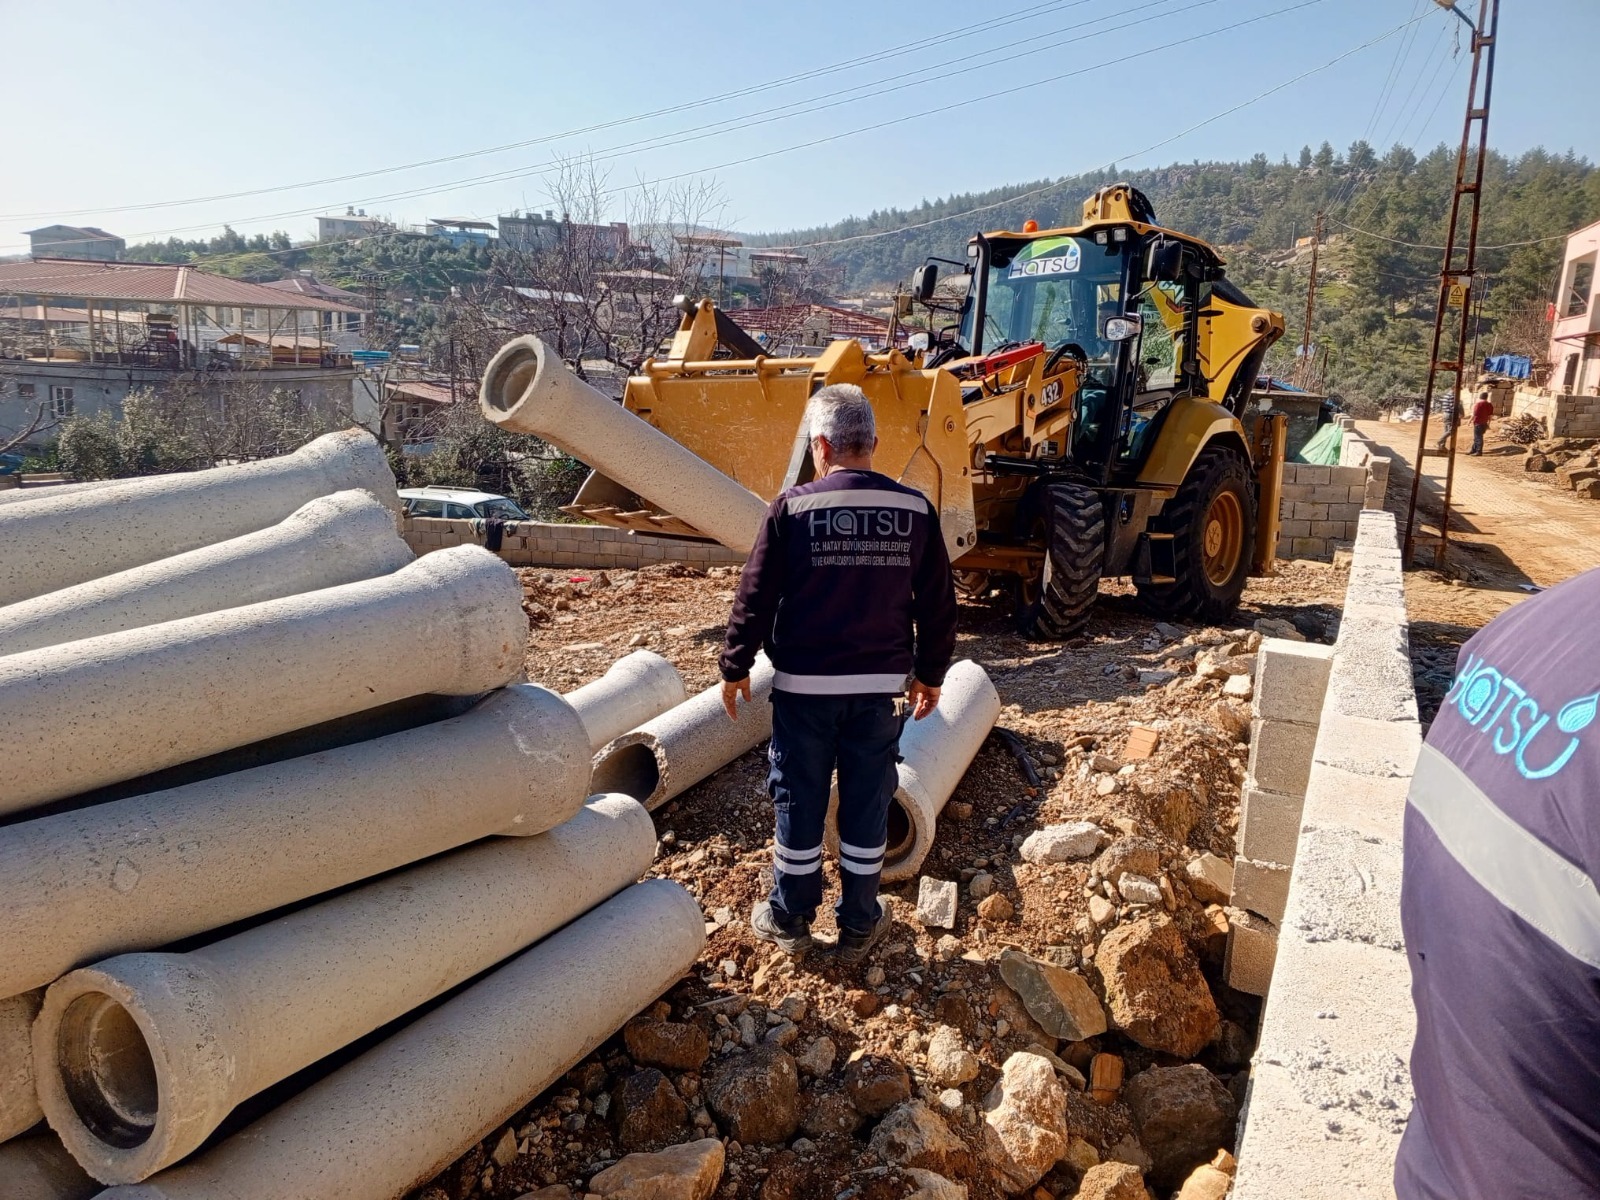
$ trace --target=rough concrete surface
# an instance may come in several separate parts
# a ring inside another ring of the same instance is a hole
[[[655,828],[643,806],[624,796],[599,796],[573,819],[538,837],[488,839],[190,952],[125,954],[71,973],[51,986],[32,1033],[39,1099],[51,1126],[86,1169],[105,1183],[135,1183],[194,1151],[238,1103],[545,937],[640,878],[655,855]],[[139,1072],[119,1067],[116,1051],[142,1045],[152,1066],[158,1098],[152,1115],[129,1100],[143,1082]],[[123,1114],[108,1127],[107,1111]]]
[[[400,507],[393,477],[380,444],[364,430],[356,429],[321,436],[288,456],[190,473],[155,476],[0,507],[0,598],[2,606],[262,529],[280,521],[312,499],[350,488],[366,489],[398,513]]]
[[[650,651],[637,650],[617,661],[600,679],[567,693],[566,698],[578,713],[589,733],[592,752],[597,752],[609,742],[685,701],[687,694],[681,675],[668,660]]]
[[[7,1200],[87,1200],[101,1191],[101,1185],[86,1174],[55,1137],[47,1132],[35,1134],[0,1143],[0,1183],[5,1187],[0,1193]]]
[[[467,695],[503,686],[520,672],[527,626],[516,575],[486,549],[463,547],[426,556],[387,576],[0,658],[0,755],[9,775],[0,813],[15,811],[424,692]]]
[[[515,432],[532,433],[564,449],[598,471],[737,552],[748,554],[765,515],[767,503],[677,442],[576,377],[539,339],[528,335],[507,342],[487,365],[480,393],[483,414],[490,422]]]
[[[469,1145],[488,1134],[668,987],[694,962],[704,942],[704,916],[680,885],[653,879],[624,891],[207,1152],[144,1182],[107,1189],[102,1200],[388,1200],[430,1178]]]
[[[43,1001],[43,991],[35,990],[0,999],[0,1143],[21,1134],[39,1122],[42,1116],[36,1092],[31,1051],[30,1029]]]
[[[504,689],[461,716],[400,733],[176,788],[26,821],[7,827],[0,838],[0,911],[5,912],[5,954],[0,956],[0,995],[43,986],[72,968],[108,955],[159,946],[367,878],[497,832],[539,833],[561,824],[579,810],[588,791],[588,737],[575,711],[556,694],[531,684]]]
[[[348,490],[312,500],[273,526],[0,608],[0,656],[331,587],[398,571],[414,557],[396,531],[393,511],[368,491]]]

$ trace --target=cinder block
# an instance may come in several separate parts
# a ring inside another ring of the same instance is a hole
[[[1300,520],[1291,518],[1281,520],[1279,532],[1281,537],[1286,538],[1302,537],[1309,536],[1310,530],[1310,522],[1306,520]]]
[[[1225,956],[1224,973],[1228,985],[1236,990],[1259,996],[1266,996],[1270,987],[1279,936],[1277,926],[1260,916],[1240,910],[1226,911],[1230,923]]]
[[[1346,503],[1357,506],[1358,508],[1364,504],[1368,487],[1351,487],[1346,489]]]
[[[1252,715],[1259,720],[1286,721],[1314,727],[1319,724],[1333,664],[1334,650],[1332,646],[1267,637],[1258,649]]]
[[[1242,793],[1240,826],[1237,851],[1240,856],[1260,861],[1292,863],[1295,857],[1304,803],[1301,797],[1285,795],[1256,787],[1253,780],[1247,779]]]
[[[1281,499],[1285,501],[1310,500],[1312,489],[1309,484],[1286,484],[1281,487]]]
[[[1367,474],[1367,466],[1340,466],[1331,468],[1331,477],[1330,482],[1340,487],[1365,486]]]
[[[1361,504],[1359,500],[1355,502],[1338,503],[1329,505],[1329,519],[1333,521],[1349,522],[1358,520],[1361,509]]]
[[[1305,501],[1294,504],[1294,519],[1315,523],[1328,518],[1328,506],[1324,503],[1312,501]]]
[[[1325,485],[1331,482],[1331,473],[1334,468],[1326,465],[1306,464],[1300,464],[1297,476],[1297,482],[1308,483],[1314,485]]]
[[[1265,917],[1277,924],[1281,923],[1286,906],[1292,868],[1285,864],[1249,859],[1241,856],[1235,859],[1233,889],[1230,905]]]
[[[1286,795],[1303,796],[1307,787],[1317,736],[1317,727],[1287,721],[1255,719],[1252,723],[1252,732],[1248,771],[1261,788]]]
[[[1315,537],[1297,537],[1292,539],[1291,544],[1293,557],[1314,559],[1327,557],[1326,539]]]
[[[1315,538],[1330,539],[1336,539],[1343,538],[1345,534],[1345,522],[1341,520],[1324,519],[1311,521],[1311,536]]]

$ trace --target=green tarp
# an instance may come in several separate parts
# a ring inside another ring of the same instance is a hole
[[[1336,423],[1330,422],[1322,427],[1311,437],[1294,457],[1296,462],[1319,465],[1339,465],[1344,430]]]

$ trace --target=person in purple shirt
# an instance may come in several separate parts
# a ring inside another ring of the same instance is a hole
[[[771,505],[741,577],[719,665],[727,714],[736,721],[738,699],[750,702],[749,672],[763,647],[774,667],[768,789],[775,806],[774,885],[769,899],[756,905],[750,920],[756,936],[799,956],[812,946],[810,926],[822,898],[821,857],[832,781],[837,770],[841,896],[835,911],[840,934],[833,950],[841,962],[859,962],[891,927],[877,890],[887,847],[888,810],[897,782],[898,743],[904,717],[897,704],[903,694],[915,720],[934,711],[955,644],[956,605],[950,567],[935,508],[923,494],[871,469],[877,442],[873,409],[860,387],[842,383],[821,388],[808,403],[805,417],[817,479],[783,491]]]
[[[1600,901],[1595,882],[1600,866],[1600,639],[1600,570],[1592,570],[1519,604],[1485,626],[1461,651],[1455,678],[1422,749],[1405,813],[1402,918],[1418,1025],[1411,1063],[1415,1103],[1398,1152],[1394,1181],[1399,1200],[1573,1200],[1600,1197]]]

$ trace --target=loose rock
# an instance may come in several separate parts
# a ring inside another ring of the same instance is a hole
[[[1186,864],[1185,875],[1191,893],[1203,903],[1226,904],[1231,896],[1233,870],[1231,862],[1208,852]]]
[[[960,1174],[971,1170],[972,1162],[971,1154],[965,1143],[951,1132],[941,1117],[919,1100],[901,1104],[888,1113],[874,1130],[869,1141],[869,1149],[885,1162],[901,1166],[924,1168],[946,1174]]]
[[[1095,853],[1107,838],[1105,832],[1092,822],[1080,821],[1066,824],[1051,825],[1034,831],[1024,840],[1020,852],[1025,861],[1039,865],[1082,859]]]
[[[1008,1058],[1002,1069],[1002,1077],[984,1100],[983,1156],[997,1171],[1002,1188],[1011,1194],[1034,1186],[1064,1153],[1069,1142],[1065,1117],[1066,1095],[1050,1063],[1036,1054],[1018,1053]]]
[[[957,884],[953,881],[936,880],[924,875],[920,881],[916,912],[917,918],[924,926],[931,927],[954,928],[959,894]]]
[[[803,1132],[812,1137],[853,1134],[866,1120],[843,1091],[833,1091],[815,1095],[805,1112],[802,1124]]]
[[[645,1068],[629,1076],[613,1092],[610,1114],[616,1127],[618,1143],[628,1150],[669,1141],[678,1135],[688,1120],[688,1108],[666,1076],[657,1068]]]
[[[638,1065],[672,1070],[699,1070],[709,1055],[709,1043],[705,1032],[696,1025],[667,1021],[636,1020],[623,1027],[624,1042],[629,1054]]]
[[[1102,1164],[1092,1167],[1085,1173],[1077,1194],[1077,1200],[1150,1200],[1150,1194],[1146,1188],[1138,1168],[1124,1163],[1117,1162]]]
[[[1247,674],[1237,674],[1229,677],[1224,684],[1222,691],[1225,696],[1233,699],[1250,700],[1253,695],[1253,679]]]
[[[979,1071],[979,1061],[966,1047],[959,1031],[948,1025],[938,1025],[930,1037],[927,1052],[927,1064],[929,1076],[938,1083],[948,1087],[963,1084],[976,1078]]]
[[[715,1191],[724,1171],[725,1149],[718,1139],[706,1138],[651,1153],[629,1154],[616,1164],[598,1173],[590,1181],[588,1189],[606,1200],[707,1200]]]
[[[1125,873],[1152,878],[1161,870],[1159,845],[1149,838],[1137,836],[1124,836],[1114,842],[1101,853],[1092,866],[1093,873],[1107,880],[1115,880]]]
[[[901,1063],[880,1055],[865,1055],[848,1064],[845,1073],[845,1088],[852,1102],[861,1113],[869,1117],[878,1117],[912,1096],[909,1072]]]
[[[1211,1160],[1218,1148],[1232,1145],[1237,1107],[1228,1089],[1213,1075],[1198,1063],[1152,1068],[1138,1074],[1125,1086],[1123,1096],[1134,1118],[1141,1141],[1153,1160],[1151,1182],[1163,1191],[1179,1186],[1194,1168]]]
[[[989,872],[980,871],[973,875],[968,884],[968,894],[974,901],[981,901],[994,892],[994,878]]]
[[[763,1046],[746,1055],[735,1055],[720,1062],[706,1084],[706,1096],[710,1108],[733,1138],[745,1144],[767,1144],[787,1141],[799,1126],[800,1112],[798,1073],[794,1060],[785,1050]]]
[[[1104,1009],[1088,983],[1081,975],[1009,948],[1000,957],[1000,975],[1020,996],[1029,1014],[1048,1035],[1070,1041],[1079,1041],[1104,1033],[1108,1027]]]
[[[1124,872],[1117,880],[1118,890],[1124,900],[1131,904],[1153,905],[1161,903],[1163,898],[1160,887],[1153,879]]]
[[[997,924],[1011,919],[1014,915],[1015,909],[1010,900],[1003,894],[996,893],[987,896],[979,903],[977,909],[980,920],[992,924]]]
[[[1197,1167],[1185,1181],[1175,1200],[1224,1200],[1233,1182],[1235,1168],[1234,1157],[1227,1150],[1219,1150],[1212,1162]]]
[[[1162,911],[1122,925],[1107,935],[1098,948],[1095,960],[1112,1020],[1131,1038],[1146,1047],[1186,1058],[1194,1056],[1213,1038],[1221,1017],[1197,962],[1171,918]]]
[[[819,1037],[808,1043],[804,1050],[796,1059],[797,1068],[804,1074],[815,1077],[825,1076],[832,1070],[836,1055],[836,1045],[829,1037]]]

